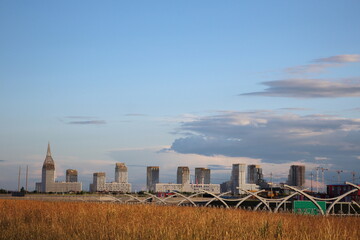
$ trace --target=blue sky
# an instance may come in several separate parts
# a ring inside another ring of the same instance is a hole
[[[305,163],[308,171],[319,165],[330,169],[326,177],[329,184],[334,182],[335,170],[344,170],[343,179],[351,180],[351,170],[360,175],[360,123],[360,30],[360,1],[325,1],[177,1],[102,1],[0,1],[0,127],[0,188],[15,189],[18,166],[30,166],[31,189],[40,178],[41,165],[45,157],[47,142],[51,143],[59,181],[64,179],[65,168],[77,168],[86,190],[94,171],[106,171],[108,180],[113,180],[115,161],[125,162],[129,167],[129,178],[137,190],[145,185],[145,165],[159,165],[161,181],[175,181],[176,165],[187,165],[191,167],[216,166],[212,172],[213,182],[219,183],[230,178],[229,166],[238,162],[263,164],[265,176],[273,172],[280,182],[285,178],[290,164]]]

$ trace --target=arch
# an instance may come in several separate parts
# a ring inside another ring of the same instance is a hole
[[[326,215],[325,214],[323,210],[313,197],[307,194],[301,190],[298,189],[291,186],[285,184],[284,187],[290,188],[290,189],[295,191],[306,197],[312,202],[315,204],[315,205],[319,210],[322,215]]]
[[[332,201],[337,200],[338,197],[324,199],[322,198],[312,197],[316,200],[325,201]],[[345,184],[350,185],[354,187],[359,189],[360,191],[360,186],[354,184],[349,182],[345,182]]]
[[[189,196],[188,198],[191,199],[191,198],[196,196],[202,194],[202,192],[198,193],[196,193]],[[188,199],[184,199],[182,200],[177,204],[180,205],[185,201]]]
[[[326,215],[329,215],[330,212],[337,202],[339,202],[341,199],[354,192],[356,192],[359,190],[355,188],[356,189],[353,189],[349,191],[348,192],[343,194],[338,197],[337,198],[330,206],[327,210],[326,213]]]
[[[360,190],[360,186],[354,184],[349,182],[345,182],[345,184],[350,185]]]
[[[282,200],[278,206],[274,209],[274,213],[277,213],[279,209],[281,206],[282,205],[289,199],[299,194],[300,193],[296,192],[284,198],[282,198]]]
[[[138,198],[129,194],[125,194],[123,195],[127,196],[131,198],[125,201],[125,203],[126,203],[132,199],[136,200],[141,203],[143,203],[147,200],[151,198],[152,197],[147,198],[143,200],[141,200]]]
[[[143,193],[151,196],[154,198],[155,198],[160,201],[164,204],[166,205],[166,202],[162,199],[153,194],[147,193],[149,192],[145,192]]]
[[[252,195],[249,194],[249,195],[241,199],[242,200],[238,199],[241,200],[236,204],[235,208],[237,208],[246,200],[252,196]],[[256,192],[253,194],[257,194],[261,192],[264,192],[266,190],[261,190]]]
[[[226,208],[229,208],[228,204],[221,198],[218,196],[212,193],[205,190],[202,190],[203,192],[212,196],[220,201],[224,204]]]
[[[257,210],[263,203],[264,202],[259,202],[253,210],[253,211],[257,211]]]
[[[252,195],[253,196],[258,199],[263,203],[264,203],[264,205],[268,208],[271,213],[272,211],[266,200],[267,199],[265,199],[261,197],[256,195],[260,192],[259,191],[255,193],[253,193],[249,191],[242,189],[238,187],[236,188],[238,189]]]
[[[121,202],[121,200],[111,195],[106,196],[110,198],[114,201],[112,202],[118,202],[116,201]]]
[[[358,206],[359,210],[360,209],[360,205],[355,201],[352,201],[353,204],[357,206]]]
[[[215,198],[210,199],[205,205],[206,208],[211,202],[212,202],[216,199],[218,198],[213,197]],[[224,193],[223,193],[219,195],[216,196],[219,197],[220,197],[229,193],[231,193],[231,191],[229,191]]]
[[[182,197],[187,200],[191,203],[196,207],[197,206],[191,199],[187,197],[182,194],[179,193],[175,191],[170,191],[175,194],[175,195],[170,196],[167,198],[165,199],[168,199],[176,195],[181,196]],[[179,207],[179,204],[178,205]]]

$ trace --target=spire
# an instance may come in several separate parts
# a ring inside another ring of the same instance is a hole
[[[50,143],[48,141],[47,155],[45,156],[49,157],[47,156],[51,157]]]
[[[51,155],[50,144],[51,143],[48,143],[47,154],[43,165],[43,169],[49,170],[53,170],[55,169],[55,165]]]

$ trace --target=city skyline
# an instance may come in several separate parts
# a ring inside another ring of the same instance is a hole
[[[146,166],[146,191],[155,192],[167,192],[171,191],[190,192],[194,191],[196,192],[204,190],[214,193],[226,192],[239,193],[237,186],[242,190],[252,190],[262,188],[267,188],[270,186],[279,186],[279,184],[274,183],[271,177],[271,182],[267,183],[263,178],[262,169],[260,165],[247,165],[243,163],[233,163],[232,167],[230,180],[217,184],[211,183],[211,169],[195,167],[195,175],[191,175],[191,171],[188,166],[177,166],[176,182],[171,182],[165,183],[159,181],[159,176],[160,170],[159,166]],[[56,178],[56,165],[51,152],[50,143],[48,143],[46,156],[42,168],[41,182],[36,182],[34,191],[43,193],[56,192],[82,192],[82,182],[78,181],[78,173],[76,169],[66,169],[66,181],[58,181]],[[128,193],[132,192],[131,185],[128,181],[128,169],[125,163],[117,162],[115,165],[114,181],[107,181],[105,172],[93,172],[93,181],[85,191],[94,192],[117,192]],[[289,174],[286,184],[303,188],[305,183],[305,165],[290,165]],[[18,192],[20,188],[21,169],[19,169],[18,182]],[[26,192],[28,189],[28,168],[27,166],[26,177]],[[193,181],[191,176],[194,177]]]
[[[359,1],[317,1],[285,2],[275,1],[247,2],[188,1],[180,3],[162,1],[133,3],[112,1],[101,3],[93,1],[78,1],[46,2],[37,0],[32,2],[14,1],[1,1],[0,6],[0,29],[2,33],[0,40],[0,124],[1,128],[0,149],[0,188],[16,190],[18,168],[29,166],[29,190],[40,180],[44,149],[48,141],[53,145],[52,153],[56,162],[58,179],[65,182],[65,169],[76,169],[85,190],[92,181],[92,173],[101,171],[112,177],[115,162],[126,162],[132,189],[146,189],[146,166],[159,166],[161,170],[160,182],[176,182],[177,166],[209,168],[215,183],[227,181],[233,163],[261,165],[265,180],[272,174],[274,181],[287,181],[290,165],[303,164],[306,168],[306,186],[310,186],[310,171],[318,167],[330,169],[324,173],[326,182],[332,184],[338,181],[338,170],[342,181],[352,181],[352,173],[356,171],[356,180],[360,175],[360,62]]]

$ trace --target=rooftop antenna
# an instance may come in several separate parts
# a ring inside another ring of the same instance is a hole
[[[340,173],[344,171],[342,170],[336,170],[336,171],[338,175],[338,184],[341,184],[340,177]]]

